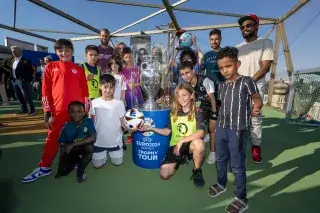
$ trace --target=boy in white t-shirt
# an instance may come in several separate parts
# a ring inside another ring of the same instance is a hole
[[[114,77],[116,81],[114,98],[118,100],[122,100],[124,103],[125,105],[125,92],[127,89],[126,83],[125,76],[120,73],[122,69],[122,58],[118,55],[114,55],[110,58],[108,66],[110,68],[110,72],[113,77]]]
[[[100,83],[101,97],[93,100],[92,99],[89,115],[94,121],[96,132],[96,141],[94,144],[94,149],[92,159],[92,163],[95,168],[99,168],[103,167],[106,163],[109,155],[111,162],[115,165],[121,165],[123,162],[123,139],[122,141],[123,134],[122,127],[125,128],[123,124],[123,118],[125,114],[125,108],[124,104],[121,100],[117,100],[114,96],[115,92],[116,80],[112,75],[108,74],[104,74],[101,78]]]

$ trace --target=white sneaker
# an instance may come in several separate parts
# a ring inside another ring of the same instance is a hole
[[[209,164],[214,164],[216,162],[215,153],[216,152],[210,152],[207,158],[207,161],[205,161]]]
[[[210,137],[209,133],[205,135],[204,139],[203,139],[205,143],[209,142],[210,141]]]
[[[2,106],[9,106],[9,103],[5,102],[0,105]]]
[[[36,168],[32,173],[31,173],[22,179],[23,184],[24,183],[27,183],[35,181],[40,178],[43,177],[47,176],[51,174],[51,168],[41,167]]]

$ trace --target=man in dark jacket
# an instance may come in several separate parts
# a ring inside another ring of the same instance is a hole
[[[12,54],[14,58],[12,66],[11,76],[11,80],[14,87],[14,91],[17,98],[18,99],[21,106],[21,110],[16,114],[21,114],[28,113],[28,115],[35,115],[35,109],[34,104],[32,98],[32,87],[31,83],[33,79],[33,72],[34,72],[30,61],[22,56],[22,49],[16,46],[12,46],[11,49]],[[27,104],[29,105],[29,109],[28,111]]]

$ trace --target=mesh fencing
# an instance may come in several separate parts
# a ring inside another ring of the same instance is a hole
[[[294,123],[320,126],[320,68],[316,69],[300,71],[293,74],[291,88],[289,96],[289,101],[287,113],[287,118],[290,122]]]

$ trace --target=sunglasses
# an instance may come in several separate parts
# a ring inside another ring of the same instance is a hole
[[[242,26],[241,25],[240,30],[244,30],[246,27],[248,29],[253,27],[255,25],[253,24],[247,24]]]

